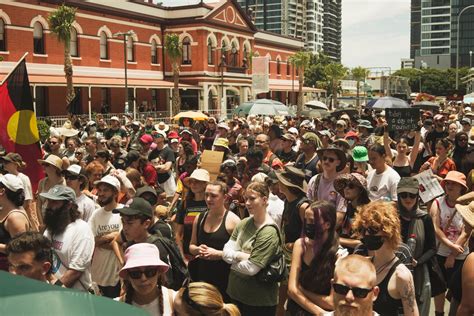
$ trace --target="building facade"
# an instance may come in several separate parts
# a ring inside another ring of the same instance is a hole
[[[74,107],[76,113],[104,112],[124,113],[125,99],[125,50],[127,54],[126,62],[128,91],[130,108],[139,111],[170,111],[173,83],[171,63],[165,52],[163,45],[166,34],[178,34],[182,47],[182,59],[180,65],[180,91],[183,110],[194,109],[206,110],[223,113],[243,102],[255,97],[252,92],[251,54],[269,57],[269,92],[266,96],[289,104],[291,91],[298,91],[298,78],[287,59],[304,46],[301,41],[258,30],[234,0],[229,0],[210,5],[202,3],[179,7],[166,7],[142,1],[112,2],[71,0],[64,3],[78,8],[70,46],[74,71],[74,85],[77,91],[77,98]],[[64,1],[43,1],[24,0],[0,3],[0,55],[5,59],[0,65],[0,78],[4,77],[27,51],[27,65],[37,116],[66,114],[65,97],[66,93],[63,67],[64,49],[50,31],[47,20],[48,14]],[[117,33],[133,31],[126,41]],[[312,92],[307,87],[304,92]]]
[[[323,24],[323,50],[325,54],[337,62],[341,62],[341,55],[342,43],[341,39],[342,35],[341,27],[342,17],[342,0],[323,0],[324,9]]]
[[[238,0],[239,4],[255,23],[257,29],[284,35],[304,41],[306,49],[314,53],[324,51],[323,29],[324,21],[324,9],[323,0]]]
[[[418,5],[420,1],[412,0],[411,47],[411,54],[414,53],[415,63],[415,67],[419,68],[422,60],[431,68],[445,69],[451,67],[456,67],[457,45],[457,40],[459,35],[459,67],[470,66],[470,59],[469,51],[473,51],[474,43],[474,8],[467,9],[461,16],[459,31],[457,27],[459,15],[461,11],[474,3],[470,0],[459,0],[455,1],[447,0],[421,0],[421,11]],[[416,23],[418,14],[421,19],[421,24]]]

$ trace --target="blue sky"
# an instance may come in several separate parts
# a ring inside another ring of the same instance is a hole
[[[371,67],[390,67],[393,69],[400,69],[400,58],[409,58],[410,22],[410,0],[342,0],[343,15],[342,20],[342,63],[351,68],[356,66]],[[193,4],[199,2],[199,0],[158,0],[166,5],[174,5]]]

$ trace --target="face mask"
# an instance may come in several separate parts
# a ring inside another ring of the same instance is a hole
[[[305,236],[313,240],[318,240],[322,239],[324,232],[322,225],[318,224],[317,226],[315,223],[306,223],[304,228],[305,232]]]
[[[364,236],[361,241],[362,241],[363,244],[365,244],[368,250],[373,251],[377,250],[381,248],[384,242],[383,237],[381,236],[377,236],[367,235],[369,236]]]

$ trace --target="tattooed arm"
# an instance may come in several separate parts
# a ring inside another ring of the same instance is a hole
[[[396,270],[396,283],[397,291],[402,301],[403,307],[403,314],[406,316],[419,316],[419,312],[416,300],[415,293],[413,278],[411,273],[405,265],[399,265]]]

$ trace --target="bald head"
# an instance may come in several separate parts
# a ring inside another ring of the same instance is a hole
[[[374,266],[372,262],[368,258],[358,255],[349,255],[339,260],[335,268],[334,276],[334,280],[337,281],[339,276],[343,274],[345,275],[348,274],[352,275],[356,274],[359,275],[363,274],[369,283],[370,287],[375,286],[376,278],[376,271]]]

